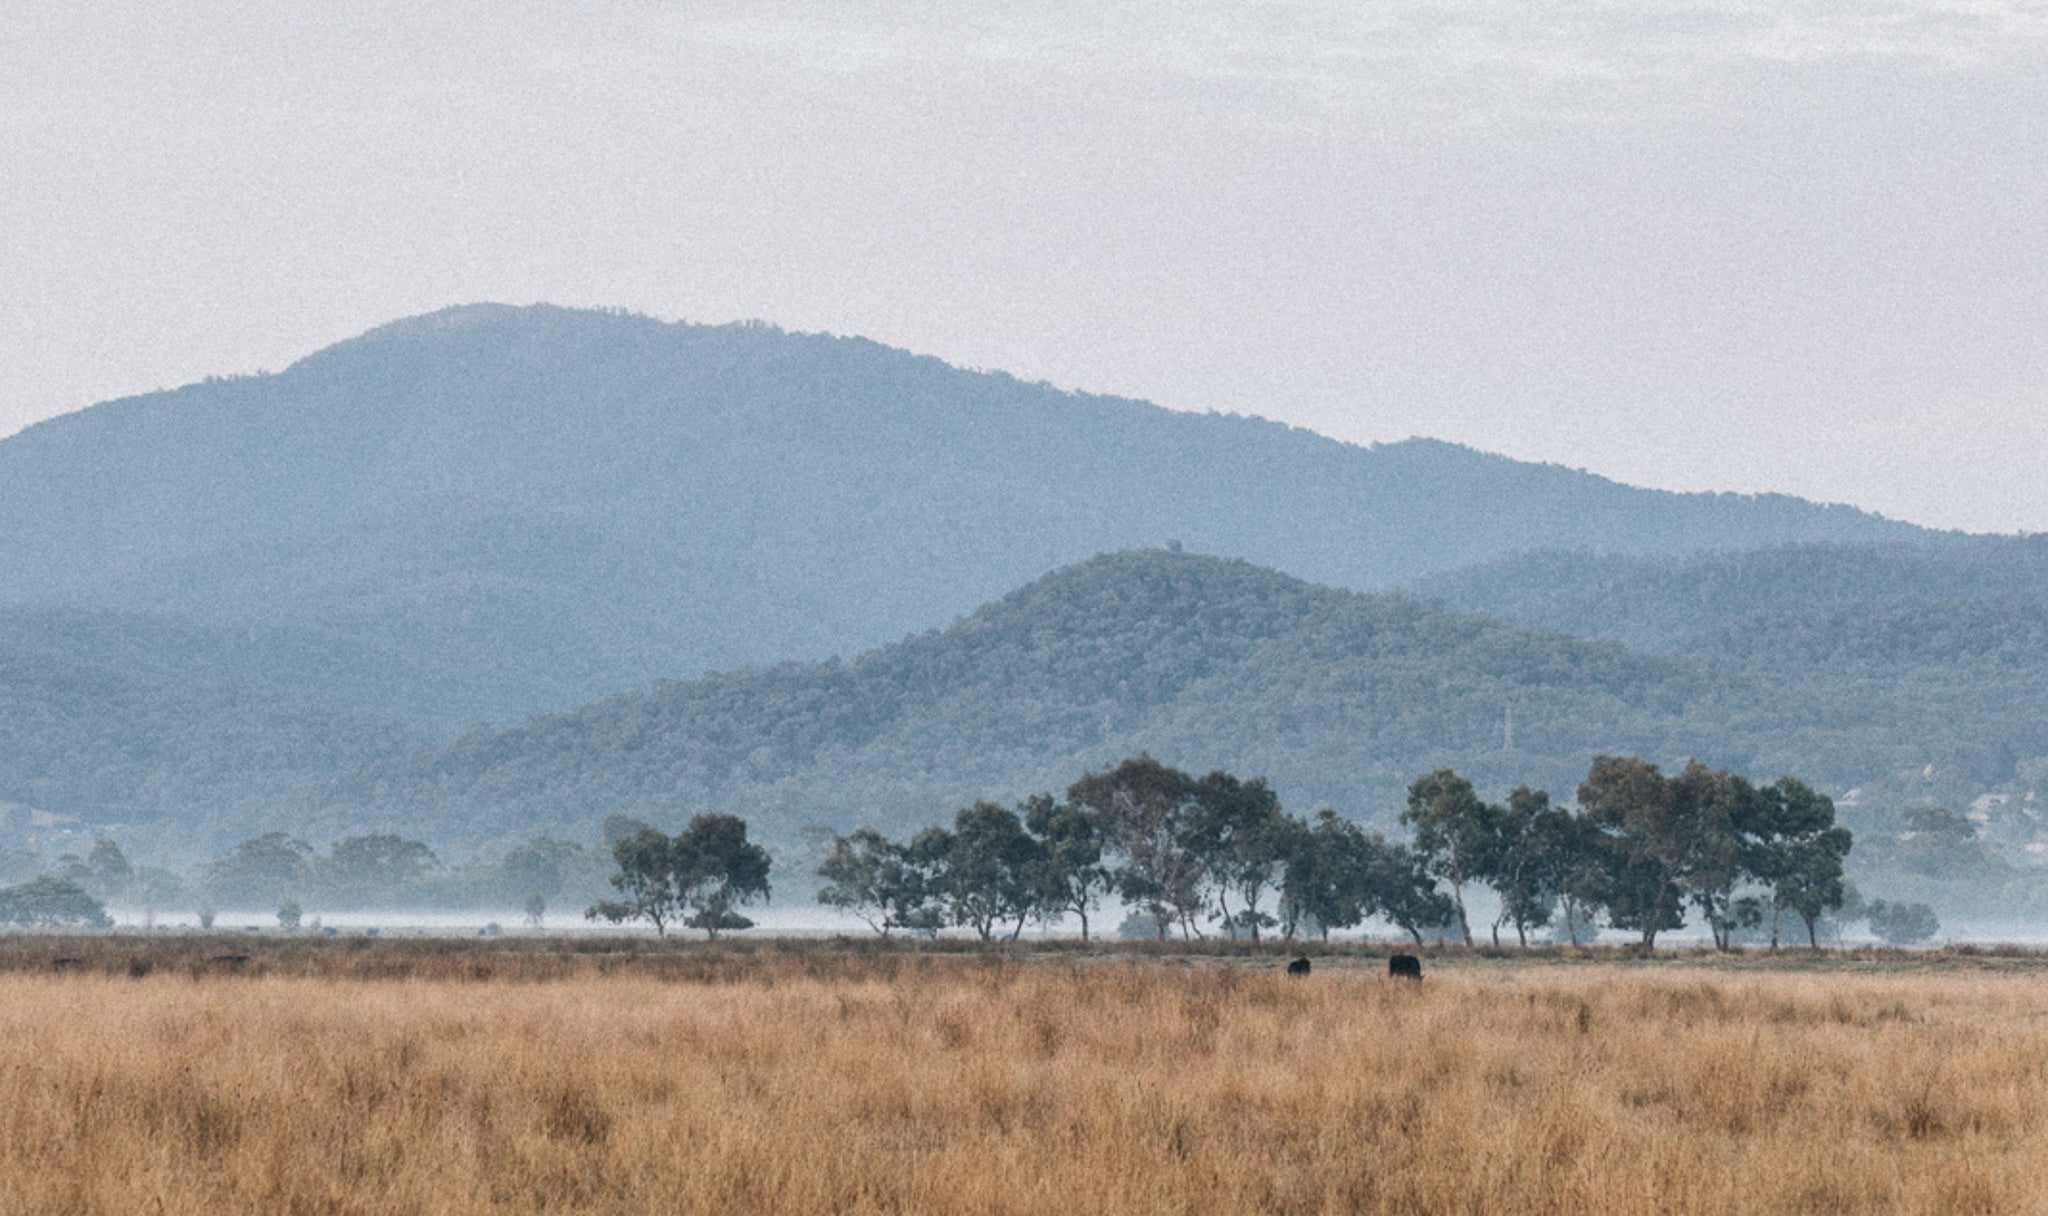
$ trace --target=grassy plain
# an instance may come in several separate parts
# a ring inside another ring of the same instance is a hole
[[[1384,978],[1384,953],[1323,956],[1311,977],[1289,979],[1271,954],[1042,951],[1013,956],[959,950],[547,943],[494,948],[426,943],[23,938],[0,942],[0,1213],[929,1212],[1284,1213],[2048,1212],[2048,972],[2039,956],[1866,956],[1717,963],[1581,955],[1524,962],[1457,954],[1431,959],[1421,986]]]

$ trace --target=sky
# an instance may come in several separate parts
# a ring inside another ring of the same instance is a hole
[[[1360,443],[1427,435],[1664,489],[1790,492],[1945,528],[2048,532],[2048,2],[2005,0],[1486,2],[1443,0],[742,3],[655,1],[13,0],[0,39],[0,434],[97,401],[214,376],[269,370],[393,318],[478,300],[608,306],[701,323],[760,318],[791,329],[861,335],[957,363],[1178,408],[1259,414]]]

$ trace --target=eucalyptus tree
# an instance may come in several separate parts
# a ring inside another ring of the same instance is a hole
[[[981,800],[957,812],[953,830],[944,838],[942,890],[954,923],[971,927],[982,941],[990,941],[1001,924],[1013,923],[1009,936],[1014,940],[1040,903],[1042,849],[1012,808]]]
[[[665,937],[668,926],[683,914],[670,837],[653,826],[643,824],[613,842],[612,851],[618,870],[609,878],[620,899],[600,901],[586,909],[586,917],[593,920],[601,918],[616,923],[643,919],[651,922],[659,937]]]
[[[1843,863],[1854,844],[1850,830],[1836,825],[1833,801],[1788,775],[1762,790],[1768,804],[1752,847],[1750,867],[1754,876],[1771,890],[1771,947],[1779,945],[1779,913],[1789,907],[1805,921],[1810,945],[1817,947],[1818,923],[1823,916],[1842,907],[1848,896]]]
[[[826,882],[814,896],[820,904],[840,908],[863,920],[885,939],[898,924],[893,914],[904,868],[902,847],[871,828],[862,827],[848,835],[832,837],[830,851],[816,868],[815,875]]]
[[[1604,905],[1610,886],[1610,848],[1598,825],[1589,816],[1553,806],[1540,811],[1531,826],[1534,857],[1543,887],[1553,893],[1563,917],[1568,941],[1575,946],[1580,945],[1580,932]]]
[[[1427,930],[1440,930],[1456,922],[1463,929],[1455,901],[1439,889],[1435,874],[1425,854],[1402,844],[1388,843],[1375,836],[1368,838],[1366,861],[1362,874],[1366,903],[1372,911],[1410,934],[1419,946]]]
[[[1717,949],[1730,950],[1734,929],[1747,919],[1745,907],[1739,907],[1737,888],[1752,877],[1759,853],[1754,843],[1769,821],[1770,801],[1742,775],[1711,768],[1694,758],[1678,775],[1667,779],[1679,847],[1675,879],[1706,920]]]
[[[1685,873],[1693,852],[1692,828],[1670,782],[1652,762],[1636,757],[1597,756],[1577,792],[1577,800],[1591,824],[1597,828],[1608,875],[1602,899],[1614,927],[1637,930],[1645,947],[1653,947],[1658,932],[1683,927],[1683,890],[1679,880]]]
[[[1261,929],[1277,926],[1277,920],[1259,905],[1281,882],[1290,826],[1277,797],[1262,777],[1245,782],[1220,769],[1201,779],[1196,785],[1197,815],[1194,827],[1197,851],[1212,889],[1221,921],[1232,936],[1242,932],[1259,941]],[[1241,906],[1232,911],[1233,896]]]
[[[1068,790],[1067,801],[1093,816],[1109,852],[1119,861],[1111,870],[1118,895],[1151,916],[1159,938],[1163,941],[1171,924],[1180,923],[1184,934],[1195,932],[1193,922],[1201,910],[1204,867],[1197,845],[1196,825],[1200,809],[1196,781],[1187,774],[1143,755],[1078,780]]]
[[[676,922],[705,931],[714,940],[720,931],[750,928],[754,922],[736,912],[739,906],[769,896],[770,857],[764,848],[748,841],[745,821],[730,814],[699,814],[673,838],[645,824],[615,842],[612,850],[619,869],[610,880],[624,898],[600,902],[587,909],[586,916],[618,922],[646,918],[664,938],[669,924]]]
[[[1547,925],[1558,902],[1557,868],[1548,854],[1557,841],[1542,830],[1547,817],[1553,814],[1548,793],[1523,786],[1515,788],[1494,818],[1495,845],[1489,864],[1489,881],[1500,896],[1500,908],[1490,928],[1494,945],[1498,945],[1501,925],[1512,922],[1520,945],[1527,947],[1529,930]]]
[[[1359,826],[1324,807],[1311,822],[1287,819],[1279,905],[1280,926],[1283,937],[1292,938],[1305,929],[1312,929],[1326,939],[1332,929],[1351,928],[1361,923],[1373,910],[1369,885],[1372,846],[1385,843],[1367,835]]]
[[[1084,809],[1042,793],[1026,800],[1024,823],[1039,845],[1037,887],[1040,912],[1054,919],[1070,911],[1079,918],[1082,941],[1089,941],[1089,915],[1112,886],[1111,872],[1102,864],[1103,852],[1102,835],[1094,818]]]
[[[752,928],[754,922],[734,911],[741,905],[770,898],[769,874],[773,860],[764,847],[748,841],[746,821],[731,814],[699,814],[674,839],[674,862],[678,875],[678,888],[688,913],[683,923],[703,930],[714,940],[720,930]]]
[[[842,908],[859,917],[885,939],[896,928],[928,935],[945,926],[945,913],[935,905],[941,858],[934,856],[950,845],[950,835],[939,829],[939,839],[925,838],[921,852],[914,857],[909,846],[890,840],[872,828],[861,828],[846,836],[833,836],[831,851],[814,872],[827,883],[815,895],[819,903]]]
[[[1413,782],[1408,790],[1408,804],[1399,821],[1414,828],[1414,850],[1423,858],[1430,872],[1448,884],[1459,931],[1466,946],[1474,944],[1463,891],[1467,882],[1482,881],[1492,872],[1498,851],[1500,810],[1480,800],[1471,783],[1448,768],[1440,768]]]

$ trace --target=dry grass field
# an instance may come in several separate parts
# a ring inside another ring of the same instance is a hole
[[[1303,980],[1277,973],[1273,958],[1057,954],[1023,960],[979,953],[674,949],[640,959],[569,951],[283,950],[236,961],[219,944],[110,947],[32,941],[0,947],[0,1213],[948,1212],[1289,1213],[2048,1212],[2048,977],[2037,967],[1771,969],[1435,960],[1422,986],[1385,979],[1382,958],[1325,959]]]

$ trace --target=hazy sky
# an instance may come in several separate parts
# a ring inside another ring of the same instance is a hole
[[[2048,531],[2048,4],[2006,0],[1896,0],[1886,3],[1506,3],[1315,0],[1287,3],[766,3],[15,0],[0,32],[0,433],[111,396],[269,367],[394,317],[473,300],[611,305],[698,322],[760,317],[796,329],[862,334],[959,363],[1182,407],[1257,413],[1360,442],[1424,434],[1672,489],[1782,490],[1945,526]]]

